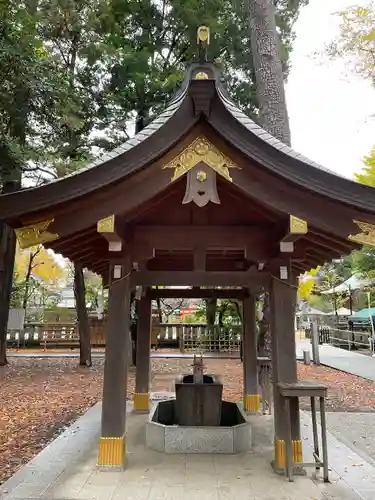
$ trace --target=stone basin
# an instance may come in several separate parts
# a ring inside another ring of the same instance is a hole
[[[176,453],[202,454],[206,453],[215,454],[230,454],[248,451],[251,447],[251,427],[240,405],[225,401],[221,401],[221,417],[219,426],[182,426],[176,424],[176,400],[156,402],[152,407],[146,427],[146,445],[150,448],[160,452],[171,453]]]

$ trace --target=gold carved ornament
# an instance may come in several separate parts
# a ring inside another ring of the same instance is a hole
[[[59,235],[56,233],[52,233],[47,230],[50,224],[54,222],[54,219],[44,221],[40,222],[27,226],[15,229],[16,236],[19,243],[21,249],[25,249],[33,246],[53,241],[59,238]]]
[[[207,173],[201,170],[197,172],[196,177],[199,182],[203,182],[206,181],[207,177]]]
[[[111,215],[97,222],[97,232],[100,233],[114,233],[115,231],[115,215]]]
[[[348,239],[354,242],[359,244],[364,245],[375,247],[375,226],[372,224],[356,220],[352,221],[358,226],[361,231],[354,235],[349,235]]]
[[[197,31],[197,43],[203,42],[209,44],[210,42],[210,31],[209,27],[205,26],[200,26]]]
[[[308,225],[306,221],[297,217],[290,215],[290,227],[289,229],[291,234],[307,234],[308,230]]]
[[[200,80],[209,79],[209,77],[207,73],[205,72],[199,72],[195,74],[194,79],[196,80]]]
[[[230,168],[240,168],[236,164],[217,149],[213,144],[208,141],[205,137],[202,136],[197,138],[169,163],[162,168],[165,169],[169,168],[174,169],[174,174],[171,180],[173,182],[188,172],[200,162],[204,163],[220,175],[230,182],[233,182],[229,172]]]

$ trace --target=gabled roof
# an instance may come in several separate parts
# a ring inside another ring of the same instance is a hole
[[[219,71],[213,64],[192,64],[180,89],[162,113],[142,131],[112,151],[95,160],[83,170],[40,187],[0,196],[0,218],[16,229],[26,227],[23,231],[28,234],[29,226],[40,222],[51,237],[50,247],[72,260],[79,259],[88,266],[102,252],[106,255],[108,244],[97,231],[96,223],[106,217],[116,214],[124,226],[137,222],[138,210],[144,213],[146,205],[152,205],[157,198],[178,196],[173,207],[181,206],[185,185],[179,180],[171,182],[171,172],[164,168],[189,149],[196,140],[206,139],[221,157],[232,163],[233,179],[220,176],[217,183],[223,199],[221,210],[215,204],[216,224],[237,225],[240,211],[244,212],[245,228],[257,223],[246,216],[257,211],[268,221],[282,229],[291,215],[308,221],[309,233],[303,243],[308,252],[314,247],[301,268],[310,269],[313,263],[323,263],[331,258],[343,255],[358,247],[357,243],[346,241],[350,234],[357,234],[359,230],[354,220],[375,224],[375,189],[353,182],[330,171],[311,161],[270,135],[241,111],[229,97]],[[108,260],[105,255],[102,261],[89,267],[96,272],[108,267]],[[163,210],[167,213],[172,208],[166,203]],[[37,232],[41,228],[33,226],[30,230]],[[234,254],[230,257],[234,261],[239,257]],[[157,214],[157,225],[161,217]],[[160,254],[160,259],[168,258]]]
[[[0,217],[14,225],[18,224],[23,213],[36,213],[54,205],[60,205],[88,194],[105,188],[137,172],[162,156],[185,136],[199,120],[204,120],[230,144],[271,173],[280,177],[320,196],[326,196],[340,203],[375,215],[375,190],[370,187],[351,181],[334,173],[310,160],[273,137],[242,112],[230,99],[224,86],[219,72],[213,64],[192,64],[187,71],[185,80],[180,89],[164,111],[142,131],[126,141],[114,150],[105,154],[91,163],[83,170],[40,187],[27,189],[21,192],[0,196]]]
[[[0,218],[9,220],[35,209],[43,209],[53,204],[61,204],[91,192],[96,191],[129,176],[164,154],[171,147],[181,139],[184,135],[194,124],[199,119],[186,113],[188,88],[189,81],[187,77],[181,88],[170,102],[164,111],[139,133],[128,139],[115,149],[100,156],[82,169],[38,187],[32,187],[18,192],[0,196]],[[32,195],[33,199],[32,210],[28,203]]]

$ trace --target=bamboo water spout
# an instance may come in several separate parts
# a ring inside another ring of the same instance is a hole
[[[195,356],[194,354],[193,369],[193,383],[196,384],[203,384],[204,380],[204,369],[205,367],[203,363],[203,357],[197,358],[196,354]]]

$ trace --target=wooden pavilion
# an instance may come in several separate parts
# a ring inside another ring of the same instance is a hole
[[[156,296],[152,285],[190,285],[190,297],[231,296],[244,300],[244,404],[247,412],[259,412],[254,296],[262,290],[270,292],[273,377],[274,387],[280,382],[288,383],[297,381],[294,322],[294,308],[298,275],[324,262],[347,254],[362,243],[374,244],[375,238],[375,190],[338,176],[314,163],[270,135],[239,110],[229,97],[217,67],[207,62],[192,64],[188,69],[182,86],[163,113],[138,134],[91,164],[85,170],[37,188],[33,188],[0,197],[0,218],[14,228],[21,246],[26,247],[42,243],[55,251],[101,275],[109,288],[109,299],[101,433],[98,464],[105,466],[121,466],[125,459],[126,400],[130,293],[137,286],[142,287],[138,336],[135,410],[147,410],[149,406],[149,373],[151,300]],[[280,470],[285,467],[284,447],[287,425],[278,391],[274,389],[275,447],[275,463]],[[294,403],[290,415],[294,462],[302,461],[299,409]],[[224,291],[213,287],[232,287]]]

